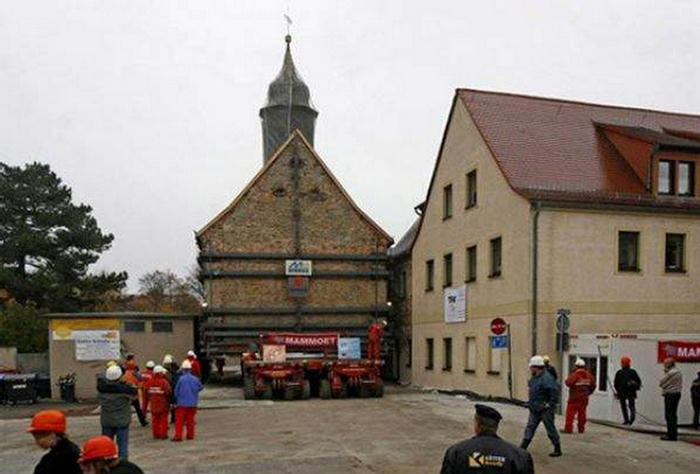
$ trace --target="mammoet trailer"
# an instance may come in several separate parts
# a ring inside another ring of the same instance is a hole
[[[353,395],[364,397],[382,397],[384,392],[381,371],[383,359],[362,357],[358,350],[353,354],[339,353],[338,345],[340,338],[339,333],[283,333],[271,332],[260,335],[258,348],[243,355],[242,370],[244,385],[244,395],[246,399],[272,399],[275,394],[288,400],[297,399],[308,399],[315,393],[322,399],[343,398]],[[359,338],[355,338],[355,341],[359,347]]]

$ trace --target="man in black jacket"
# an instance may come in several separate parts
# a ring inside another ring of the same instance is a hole
[[[497,434],[498,425],[502,417],[498,411],[488,406],[477,404],[475,408],[474,429],[476,436],[456,444],[449,448],[444,457],[441,474],[466,474],[470,473],[489,474],[534,474],[534,467],[532,457],[527,451],[503,440]]]
[[[80,452],[79,448],[66,437],[66,418],[63,412],[56,410],[44,410],[35,415],[28,430],[33,436],[37,445],[43,449],[48,450],[34,470],[34,474],[81,474],[81,469],[78,463]]]
[[[700,428],[700,370],[697,375],[699,376],[692,382],[691,389],[691,399],[694,412],[693,419],[693,428],[697,430]]]
[[[631,359],[627,356],[621,357],[621,368],[617,372],[614,379],[614,387],[616,395],[620,402],[622,414],[624,420],[623,424],[627,425],[631,425],[635,422],[636,412],[635,402],[637,395],[637,391],[641,389],[642,383],[640,378],[636,371],[631,366]]]

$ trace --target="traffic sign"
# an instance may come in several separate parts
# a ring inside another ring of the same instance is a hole
[[[570,311],[567,309],[557,309],[557,314],[556,327],[559,332],[568,332],[570,324]]]
[[[508,335],[500,335],[498,336],[492,336],[491,339],[491,348],[498,349],[503,348],[507,348],[508,344]]]
[[[501,318],[494,318],[491,322],[490,328],[491,328],[492,333],[498,336],[504,334],[507,328],[507,324],[505,320]]]

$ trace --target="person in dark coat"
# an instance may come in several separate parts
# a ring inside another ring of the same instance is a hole
[[[530,360],[531,377],[528,382],[529,396],[528,404],[529,410],[529,417],[520,447],[525,449],[529,446],[540,423],[544,424],[548,436],[554,447],[554,451],[550,453],[550,457],[558,457],[562,455],[560,440],[554,421],[554,411],[559,400],[559,387],[544,366],[544,362],[542,356],[533,356]]]
[[[174,388],[177,384],[178,379],[179,375],[179,366],[174,360],[173,356],[169,354],[165,354],[163,361],[163,366],[168,372],[164,375],[170,384]],[[175,404],[176,400],[173,393],[173,404],[170,411],[170,423],[175,423]]]
[[[532,458],[527,451],[503,440],[497,434],[498,426],[502,417],[498,411],[486,405],[476,404],[475,409],[474,428],[475,436],[452,446],[446,451],[442,465],[441,474],[466,474],[470,473],[491,474],[534,474],[534,467]]]
[[[558,378],[558,374],[556,368],[550,364],[550,359],[548,355],[545,355],[541,358],[543,358],[544,364],[544,368],[551,376],[554,380],[556,382]]]
[[[42,458],[34,470],[34,474],[81,474],[81,469],[78,463],[80,452],[79,448],[66,437],[66,417],[63,412],[56,410],[44,410],[35,414],[27,431],[32,434],[37,445],[41,448],[48,451]]]
[[[137,388],[120,380],[122,373],[120,367],[116,365],[108,368],[104,378],[99,378],[97,387],[100,406],[100,419],[102,430],[102,434],[112,438],[116,437],[119,450],[119,456],[123,459],[128,459],[129,426],[131,419],[131,411],[132,401],[137,395]]]
[[[691,389],[691,399],[694,413],[693,418],[693,428],[697,430],[700,428],[700,370],[696,379],[692,382]]]
[[[628,356],[623,356],[620,361],[621,365],[621,369],[616,372],[613,385],[616,393],[616,397],[619,399],[623,418],[623,424],[627,425],[631,425],[635,422],[636,412],[635,401],[637,396],[637,392],[642,388],[642,382],[636,371],[631,366],[631,360]]]

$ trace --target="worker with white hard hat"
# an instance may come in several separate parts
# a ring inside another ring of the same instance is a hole
[[[132,401],[137,397],[137,390],[135,386],[125,383],[122,379],[122,369],[117,365],[111,365],[105,372],[105,378],[99,378],[97,387],[100,406],[100,421],[102,429],[102,434],[112,438],[116,437],[120,458],[128,459],[128,447],[129,427],[131,420],[131,411]]]
[[[168,439],[169,426],[168,421],[172,398],[172,387],[164,375],[168,372],[161,364],[154,367],[154,375],[145,386],[145,408],[150,407],[152,415],[152,431],[154,439]]]
[[[191,365],[191,373],[198,378],[201,379],[201,365],[194,351],[190,349],[187,353],[187,359]]]
[[[534,355],[529,362],[531,377],[528,382],[529,392],[528,406],[530,411],[528,421],[521,444],[521,448],[526,449],[530,444],[537,428],[541,421],[545,426],[548,436],[554,447],[551,457],[558,457],[562,455],[560,440],[554,421],[554,411],[559,400],[559,389],[554,379],[545,369],[545,362],[542,356]]]
[[[582,358],[577,358],[575,362],[575,369],[565,381],[566,386],[569,387],[569,397],[567,403],[564,432],[569,434],[573,433],[573,426],[574,418],[578,417],[578,433],[584,433],[586,421],[586,413],[589,397],[596,390],[596,382],[594,377],[586,368],[586,363]]]
[[[192,374],[192,369],[193,365],[189,359],[185,359],[181,365],[181,371],[174,392],[176,400],[176,421],[175,434],[172,441],[182,441],[184,424],[187,428],[187,439],[194,439],[195,433],[195,417],[197,409],[199,393],[202,390],[203,386],[198,377]]]

